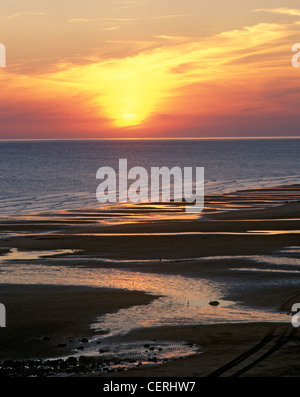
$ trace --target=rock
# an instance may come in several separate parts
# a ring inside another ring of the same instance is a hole
[[[211,301],[208,303],[212,306],[218,306],[220,303],[217,301]]]
[[[87,343],[88,341],[88,339],[86,338],[82,338],[80,341],[83,343]]]
[[[84,366],[90,363],[90,358],[86,356],[80,356],[79,359],[79,364],[83,365]]]
[[[77,365],[77,358],[72,356],[71,356],[66,359],[66,363],[72,365]]]
[[[49,341],[50,339],[50,337],[46,336],[45,336],[41,339],[44,341]]]
[[[8,248],[1,248],[0,251],[0,255],[4,255],[11,252],[12,251]]]
[[[84,348],[84,346],[79,346],[78,345],[77,350],[83,350]]]
[[[13,367],[14,365],[14,361],[10,360],[5,360],[3,363],[3,367]]]

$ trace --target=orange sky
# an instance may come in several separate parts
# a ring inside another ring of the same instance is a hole
[[[254,0],[209,1],[189,0],[184,2],[177,0],[87,0],[83,2],[65,1],[12,0],[1,6],[0,42],[7,47],[7,68],[0,68],[0,139],[84,138],[258,136],[299,136],[300,69],[292,66],[292,45],[300,41],[300,9],[298,1]]]

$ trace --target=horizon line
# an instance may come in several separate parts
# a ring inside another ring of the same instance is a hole
[[[0,142],[4,142],[31,141],[104,141],[127,140],[223,140],[232,140],[237,139],[235,140],[260,139],[300,139],[300,136],[262,136],[264,137],[257,136],[252,137],[158,137],[152,138],[148,137],[144,138],[136,137],[132,138],[128,137],[120,138],[0,138]]]

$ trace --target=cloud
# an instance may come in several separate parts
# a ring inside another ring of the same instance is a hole
[[[137,6],[143,6],[146,4],[143,2],[138,0],[134,0],[130,1],[124,0],[126,1],[113,1],[115,2],[110,1],[110,2],[118,7],[115,8],[120,9],[126,9]]]
[[[165,44],[149,50],[143,51],[136,55],[106,62],[96,62],[86,65],[68,66],[48,77],[50,80],[76,83],[89,88],[92,100],[98,102],[109,118],[120,124],[124,123],[122,113],[128,112],[136,115],[140,123],[156,110],[158,104],[165,98],[187,98],[185,106],[191,114],[195,112],[195,100],[197,96],[198,110],[204,113],[215,112],[222,113],[227,106],[233,109],[258,108],[256,109],[272,108],[274,101],[265,102],[262,93],[268,82],[266,90],[272,96],[279,87],[282,76],[286,76],[290,68],[289,53],[285,54],[285,43],[293,25],[271,24],[263,23],[215,35],[200,41],[192,39],[188,42],[176,42],[166,40]]]
[[[174,19],[186,17],[193,17],[198,16],[195,14],[172,14],[168,15],[161,15],[149,17],[141,18],[136,19],[142,21],[151,20],[159,20]]]
[[[187,36],[178,36],[162,35],[156,35],[155,38],[163,40],[173,41],[177,42],[186,41],[191,41],[189,40],[192,39]]]
[[[17,12],[19,13],[15,13],[8,16],[4,17],[4,19],[14,19],[25,16],[33,16],[42,15],[46,15],[46,13],[42,12]]]
[[[174,19],[178,18],[187,17],[193,17],[198,16],[195,14],[172,14],[168,15],[162,15],[145,17],[135,18],[116,18],[104,17],[95,19],[95,21],[104,22],[127,22],[142,21],[161,20]],[[79,19],[74,19],[68,20],[68,22],[72,21],[73,22],[77,21],[81,21],[81,19],[84,21],[89,20],[85,18],[78,18]]]
[[[67,23],[81,23],[94,22],[99,23],[105,25],[113,24],[113,26],[104,26],[101,30],[116,30],[120,28],[120,26],[115,25],[119,23],[134,22],[140,22],[149,21],[162,20],[175,19],[179,18],[197,16],[194,14],[171,14],[169,15],[163,15],[143,17],[133,18],[114,18],[110,17],[92,18],[84,17],[67,19]],[[172,36],[160,36],[166,39]]]
[[[300,34],[300,26],[295,22],[290,24],[274,23],[263,23],[225,32],[201,39],[191,38],[175,41],[172,36],[160,36],[152,48],[145,48],[149,43],[131,42],[136,46],[144,49],[131,56],[127,53],[122,57],[105,59],[95,56],[90,58],[89,62],[76,64],[69,62],[59,63],[56,69],[15,81],[12,92],[17,91],[19,96],[15,100],[15,109],[22,109],[22,101],[28,102],[27,88],[37,103],[56,104],[56,97],[60,99],[71,116],[74,110],[74,119],[80,114],[84,121],[84,113],[87,106],[94,123],[103,126],[104,120],[108,120],[110,128],[136,125],[143,126],[148,125],[160,128],[159,114],[170,114],[173,121],[165,120],[165,127],[176,126],[182,118],[182,124],[204,125],[209,120],[219,123],[222,117],[242,119],[242,115],[271,118],[271,114],[293,115],[299,113],[300,88],[295,82],[295,71],[291,65],[290,45],[285,44],[290,41],[290,34]],[[21,83],[26,85],[26,95],[20,100],[19,95]],[[0,91],[0,98],[4,104],[8,95]],[[75,99],[67,97],[71,91],[73,95],[78,94]],[[74,103],[77,105],[75,114]]]
[[[121,28],[118,26],[111,26],[109,27],[102,27],[101,30],[106,31],[115,31]]]
[[[256,9],[252,11],[255,12],[267,12],[275,14],[280,14],[294,16],[300,16],[300,10],[296,9],[290,9],[282,7],[283,8],[265,9]]]
[[[78,23],[91,22],[95,21],[94,19],[86,18],[75,18],[67,20],[68,23]]]
[[[117,1],[111,0],[102,0],[104,3],[105,1],[111,5],[122,5],[129,6],[138,5],[142,6],[146,4],[144,1],[140,0],[115,0]]]

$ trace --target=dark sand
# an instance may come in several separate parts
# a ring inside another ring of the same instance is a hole
[[[90,325],[98,316],[132,306],[150,303],[155,297],[140,292],[111,289],[65,286],[39,285],[14,285],[0,284],[0,302],[6,305],[6,328],[0,328],[0,360],[15,359],[29,359],[57,357],[72,353],[78,347],[84,345],[78,341],[83,338],[89,338],[95,336],[95,331],[90,329]]]
[[[262,376],[271,377],[299,377],[300,371],[300,336],[299,329],[294,328],[289,324],[255,323],[247,324],[222,324],[175,327],[166,327],[142,330],[130,333],[123,339],[134,340],[138,338],[168,340],[184,340],[191,344],[200,345],[201,353],[191,356],[171,361],[163,365],[139,368],[120,373],[109,374],[105,376],[148,377],[210,377],[249,376],[258,377]]]

